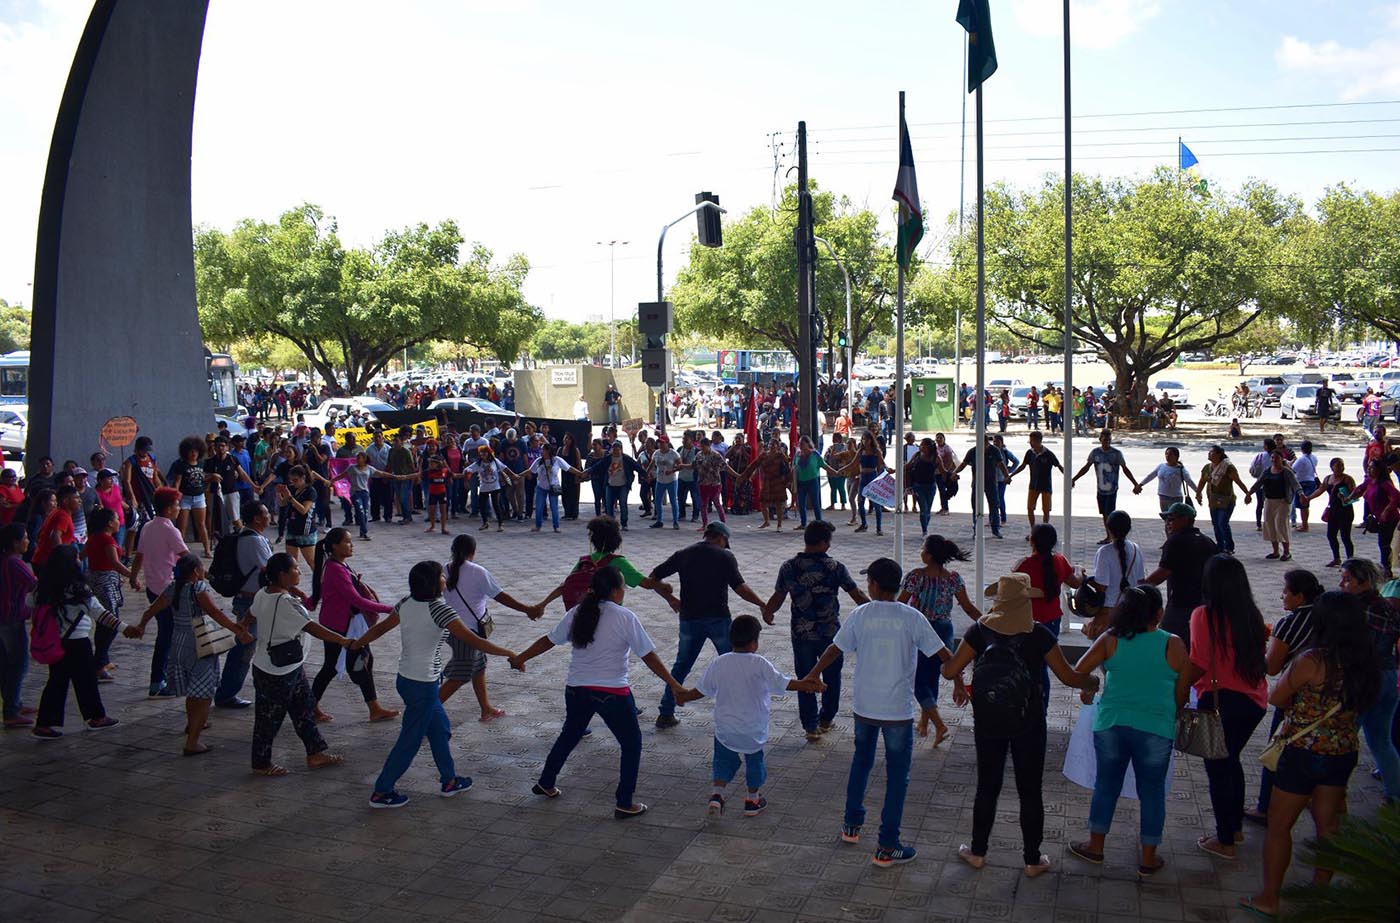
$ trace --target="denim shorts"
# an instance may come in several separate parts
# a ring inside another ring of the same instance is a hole
[[[1273,786],[1288,793],[1299,795],[1311,795],[1317,786],[1345,788],[1358,762],[1358,751],[1337,755],[1317,754],[1298,746],[1288,746],[1283,752],[1273,779]]]
[[[727,747],[715,739],[712,766],[714,779],[727,783],[733,779],[740,767],[741,755]],[[745,780],[747,787],[753,790],[759,790],[767,778],[766,767],[763,750],[741,756],[745,769]]]
[[[179,502],[179,509],[184,511],[195,510],[201,510],[206,508],[206,502],[204,494],[192,496],[182,495]]]

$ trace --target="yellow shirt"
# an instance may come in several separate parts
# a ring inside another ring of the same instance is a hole
[[[1062,406],[1062,399],[1058,392],[1054,392],[1049,395],[1045,396],[1044,401],[1045,407],[1048,412],[1059,413]]]

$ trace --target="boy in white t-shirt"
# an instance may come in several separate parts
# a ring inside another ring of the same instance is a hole
[[[767,776],[763,750],[768,740],[771,696],[787,691],[820,693],[825,688],[820,679],[792,680],[783,674],[769,661],[757,653],[761,625],[754,616],[744,615],[734,619],[728,632],[732,650],[711,663],[686,701],[708,696],[715,698],[714,719],[713,791],[708,804],[708,814],[723,814],[725,789],[737,773],[742,757],[748,790],[744,805],[744,817],[754,817],[768,805],[760,790]]]

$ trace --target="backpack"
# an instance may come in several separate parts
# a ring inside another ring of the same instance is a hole
[[[977,733],[982,736],[1004,738],[1017,736],[1025,730],[1034,705],[1038,704],[1039,683],[1031,675],[1014,639],[994,635],[994,640],[977,656],[973,666],[972,699]]]
[[[30,637],[30,655],[38,663],[51,666],[64,658],[64,652],[62,642],[68,640],[82,619],[81,616],[75,619],[66,632],[60,635],[60,623],[55,608],[49,604],[42,604],[35,608],[32,614],[32,623]]]
[[[244,529],[238,533],[222,537],[216,544],[212,560],[208,569],[208,582],[213,590],[223,596],[232,598],[240,591],[254,571],[243,572],[239,567],[237,554],[239,541],[247,536],[256,534],[253,529]]]
[[[561,596],[567,609],[571,609],[578,605],[585,594],[590,590],[594,573],[599,569],[608,565],[618,556],[614,554],[607,554],[595,562],[588,555],[580,558],[576,569],[567,576],[562,586]]]

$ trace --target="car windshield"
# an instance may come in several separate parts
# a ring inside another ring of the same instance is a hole
[[[360,399],[354,405],[363,411],[367,411],[372,413],[389,412],[393,412],[397,409],[389,404],[381,401],[370,399]]]
[[[1158,390],[1168,389],[1175,390],[1185,390],[1183,385],[1179,382],[1171,381],[1159,381],[1154,387]]]
[[[1295,397],[1315,397],[1317,389],[1317,387],[1312,385],[1300,386],[1295,387]]]

